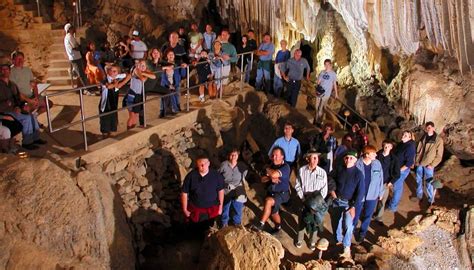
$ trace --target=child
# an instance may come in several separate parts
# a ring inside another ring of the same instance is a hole
[[[131,75],[123,73],[119,73],[120,69],[119,66],[114,64],[115,65],[110,65],[105,68],[107,74],[106,78],[101,83],[101,98],[99,104],[99,113],[104,113],[112,111],[117,110],[118,107],[119,91],[130,79]],[[111,114],[100,117],[100,129],[104,139],[110,136],[112,132],[117,132],[118,117],[118,113],[116,112]]]
[[[208,54],[206,50],[202,50],[200,54],[200,58],[196,61],[198,62],[197,66],[197,70],[200,87],[199,85],[199,99],[202,103],[205,102],[205,89],[208,85],[209,80],[211,80],[212,75],[211,71],[210,62],[208,59]]]
[[[129,108],[129,118],[127,122],[127,130],[134,128],[138,121],[139,115],[142,110],[143,112],[143,105],[131,106],[143,102],[144,82],[148,79],[154,79],[157,77],[154,73],[147,70],[146,61],[142,59],[143,60],[138,60],[135,66],[132,70],[131,74],[132,74],[130,86],[130,89],[126,97],[126,104]]]
[[[162,98],[160,110],[160,116],[161,118],[166,116],[166,110],[171,109],[172,113],[176,113],[180,110],[180,106],[179,101],[180,95],[179,86],[182,78],[186,76],[186,69],[183,68],[184,65],[182,63],[181,67],[176,67],[175,60],[175,56],[172,47],[165,52],[165,56],[167,61],[163,66],[164,73],[161,78],[161,86],[166,88],[175,93],[175,94],[170,97],[166,97]]]

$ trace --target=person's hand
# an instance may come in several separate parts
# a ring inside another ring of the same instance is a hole
[[[218,210],[218,215],[221,215],[223,211],[223,207],[220,203]]]
[[[229,61],[230,57],[228,54],[224,54],[222,57],[222,59],[227,61],[228,59]]]
[[[432,168],[433,170],[433,166],[429,165],[427,166],[426,167],[426,168],[431,170]]]
[[[388,188],[392,187],[393,185],[390,181],[387,185]]]
[[[4,117],[3,115],[1,120],[14,121],[14,118],[13,117],[9,115],[5,115]]]
[[[284,74],[283,78],[287,83],[289,81],[289,77],[285,75]]]
[[[383,197],[381,197],[383,196],[379,197],[379,201],[382,201]]]
[[[13,111],[16,113],[21,113],[21,111],[20,107],[15,107]]]
[[[183,213],[186,218],[189,218],[191,214],[191,212],[186,209],[182,211],[184,212]]]
[[[182,63],[180,66],[183,68],[186,68],[188,65],[186,63]]]
[[[350,207],[348,210],[348,211],[352,218],[356,217],[355,216],[355,207]]]

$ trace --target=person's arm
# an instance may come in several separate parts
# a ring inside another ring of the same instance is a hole
[[[320,191],[321,194],[324,199],[325,199],[328,194],[328,179],[326,171],[322,170],[322,174],[324,185],[322,189]]]
[[[337,80],[335,80],[333,84],[334,91],[334,95],[337,100],[338,97],[338,91]]]
[[[299,198],[302,200],[304,199],[304,196],[302,187],[301,170],[298,173],[298,174],[295,185],[295,189]]]
[[[432,169],[438,165],[442,160],[444,149],[444,143],[442,139],[438,137],[437,140],[440,140],[439,144],[437,145],[436,149],[433,150],[437,153],[435,153],[435,157],[431,163],[427,166],[427,168]],[[439,136],[439,134],[436,135]]]
[[[395,155],[391,154],[392,159],[391,160],[390,166],[389,185],[394,183],[400,176],[400,164],[398,159]]]
[[[383,169],[380,162],[378,162],[379,166],[378,166],[380,170],[380,178],[379,189],[379,193],[378,197],[380,201],[381,199],[382,201],[385,190],[384,187],[384,178]]]
[[[222,189],[219,191],[218,192],[219,207],[218,214],[220,215],[222,214],[224,199],[224,189]]]
[[[123,87],[124,85],[130,81],[131,77],[131,75],[127,73],[126,77],[122,80],[117,83],[117,88],[119,88],[119,89]]]
[[[191,212],[187,210],[188,204],[188,193],[182,192],[181,195],[181,199],[182,211],[185,217],[188,218],[190,216]]]
[[[414,147],[409,146],[405,151],[404,155],[407,161],[406,161],[401,168],[401,171],[409,170],[413,165],[415,161],[415,159],[416,151]]]
[[[87,65],[94,66],[95,66],[94,60],[93,58],[92,51],[91,53],[90,51],[86,53],[86,61]]]
[[[309,81],[310,79],[310,75],[311,69],[308,62],[307,61],[306,59],[305,61],[306,76],[306,80]]]

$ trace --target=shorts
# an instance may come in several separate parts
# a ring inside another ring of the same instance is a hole
[[[269,193],[268,196],[273,198],[275,202],[274,207],[273,205],[271,213],[272,215],[278,213],[280,208],[281,204],[288,202],[290,198],[290,193],[287,191],[283,192],[275,193]]]
[[[138,103],[142,102],[142,95],[134,94],[136,95],[128,94],[126,97],[126,105],[128,108],[128,109],[130,112],[139,113],[143,110],[143,104],[132,107],[131,106]]]

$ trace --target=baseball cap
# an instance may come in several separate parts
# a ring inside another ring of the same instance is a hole
[[[132,33],[132,36],[139,36],[139,32],[136,30],[135,29]]]
[[[351,150],[349,151],[345,154],[346,158],[348,156],[352,156],[356,158],[358,157],[358,155],[356,151]]]
[[[65,32],[67,32],[71,29],[70,28],[74,27],[71,25],[73,24],[67,23],[64,27]]]
[[[310,149],[305,155],[305,157],[307,157],[314,154],[318,155],[318,156],[322,154],[315,149]]]

